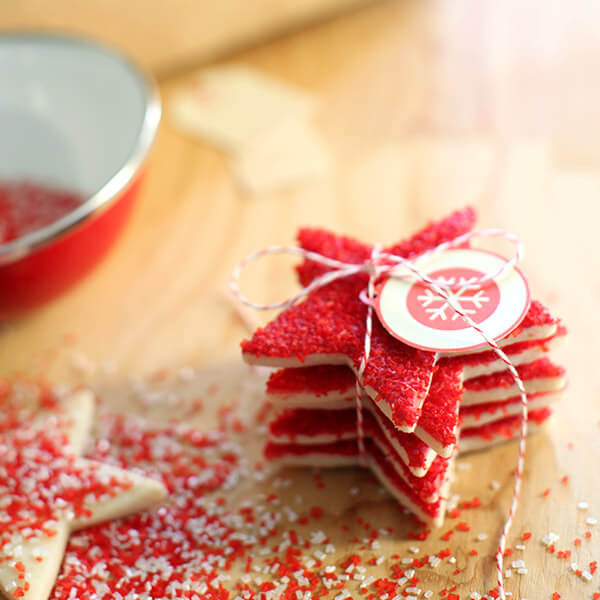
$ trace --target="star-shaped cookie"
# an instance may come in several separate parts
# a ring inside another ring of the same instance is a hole
[[[311,293],[304,301],[283,312],[265,327],[256,331],[251,340],[242,343],[243,356],[247,362],[280,367],[326,364],[347,364],[357,373],[363,355],[367,308],[358,295],[367,285],[367,275],[359,274],[332,283]],[[370,357],[361,382],[369,396],[386,404],[395,426],[406,433],[415,431],[430,384],[436,358],[434,353],[409,347],[391,336],[378,321],[374,318]],[[438,223],[430,225],[406,241],[384,249],[385,252],[406,257],[413,257],[472,230],[475,220],[474,210],[468,208],[454,213]],[[360,263],[370,258],[373,246],[320,230],[304,229],[299,232],[299,244],[304,248],[344,262]],[[305,287],[327,269],[311,261],[306,261],[297,268],[300,281]]]
[[[317,365],[348,365],[357,375],[363,353],[367,308],[358,295],[367,285],[367,276],[362,274],[338,280],[313,292],[302,302],[283,312],[265,327],[257,330],[251,339],[242,343],[243,356],[248,363],[282,367],[293,367]],[[366,392],[401,431],[411,433],[416,430],[437,358],[435,353],[419,350],[408,346],[391,336],[374,317],[370,357],[361,382]],[[469,208],[456,212],[439,222],[431,224],[406,241],[385,249],[385,252],[411,258],[471,230],[475,221],[474,211]],[[369,259],[373,246],[320,230],[304,229],[298,234],[301,247],[344,262],[358,263]],[[556,332],[557,322],[539,303],[534,302],[521,326],[498,343],[504,346],[550,337]],[[308,259],[298,267],[299,282],[305,287],[328,269]],[[477,362],[472,368],[476,372]]]
[[[12,386],[4,384],[0,399],[0,595],[9,599],[46,600],[53,588],[71,532],[105,521],[119,518],[157,504],[166,496],[166,490],[160,482],[102,463],[82,458],[94,415],[94,398],[89,390],[81,390],[60,400],[46,389],[28,385]]]

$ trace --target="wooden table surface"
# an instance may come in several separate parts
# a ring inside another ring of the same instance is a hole
[[[165,74],[239,49],[283,34],[368,4],[374,0],[254,0],[250,3],[245,0],[171,0],[167,2],[152,2],[150,8],[147,0],[128,0],[126,6],[119,0],[103,0],[99,2],[82,2],[78,0],[53,0],[51,10],[45,0],[17,0],[0,3],[0,31],[34,29],[66,31],[100,40],[118,49],[146,68],[160,74]]]
[[[312,91],[320,100],[316,123],[336,161],[328,177],[277,193],[247,197],[234,186],[227,157],[210,147],[176,132],[167,115],[162,122],[141,197],[128,229],[102,264],[81,284],[49,306],[0,328],[0,372],[52,366],[55,373],[69,374],[70,360],[52,364],[57,347],[71,344],[80,364],[84,356],[106,368],[112,381],[158,369],[208,365],[221,379],[244,378],[237,346],[247,331],[223,295],[231,268],[245,253],[272,243],[290,243],[299,224],[323,225],[371,241],[388,242],[402,238],[427,221],[468,203],[478,207],[481,226],[499,226],[516,233],[528,247],[524,267],[535,295],[564,319],[570,330],[569,342],[556,353],[569,370],[570,388],[557,410],[553,427],[530,443],[526,482],[513,536],[532,530],[535,539],[523,554],[530,573],[508,581],[515,598],[550,598],[555,590],[564,598],[591,598],[600,586],[598,575],[588,584],[569,571],[569,562],[545,552],[538,539],[552,529],[561,535],[557,549],[571,549],[580,566],[600,557],[600,530],[585,526],[586,515],[600,517],[600,481],[596,475],[600,451],[600,380],[593,347],[600,334],[598,303],[600,296],[600,114],[600,10],[593,0],[565,5],[559,2],[482,2],[408,0],[381,4],[235,56],[226,62],[251,66]],[[467,567],[455,578],[449,569],[431,574],[426,585],[435,591],[458,583],[461,597],[493,586],[493,563],[489,557],[508,505],[516,448],[510,444],[486,454],[466,458],[455,488],[464,498],[478,494],[490,502],[469,516],[473,532],[486,531],[490,536],[477,557],[467,557],[465,537],[450,544]],[[255,267],[243,286],[254,297],[274,300],[294,289],[289,264],[271,262]],[[165,101],[187,75],[160,82]],[[381,501],[360,504],[362,514],[381,510]],[[591,528],[592,539],[575,548],[572,541]],[[491,478],[502,482],[501,491],[493,496],[487,486]],[[589,501],[588,514],[575,509],[578,500]],[[391,547],[406,551],[408,540],[396,539]],[[440,536],[434,534],[423,548],[438,546]],[[571,477],[567,486],[559,482],[565,473]]]

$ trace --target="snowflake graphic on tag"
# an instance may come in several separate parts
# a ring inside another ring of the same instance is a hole
[[[485,282],[480,287],[475,284],[486,275],[497,272],[505,262],[504,258],[486,251],[469,249],[451,249],[434,256],[426,262],[418,264],[418,268],[446,290],[455,305],[484,331],[488,337],[494,340],[502,339],[520,324],[530,306],[529,286],[521,271],[515,268],[506,272],[497,280]],[[469,325],[450,305],[447,300],[425,284],[417,282],[413,278],[391,277],[378,286],[374,306],[381,323],[391,335],[411,346],[426,350],[448,353],[474,350],[488,345],[481,334]]]

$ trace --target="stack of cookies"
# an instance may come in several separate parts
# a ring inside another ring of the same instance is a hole
[[[494,351],[487,349],[445,355],[412,348],[391,336],[374,318],[369,361],[362,374],[360,367],[364,344],[366,307],[359,297],[367,278],[359,274],[315,290],[302,302],[285,311],[241,345],[246,362],[279,368],[268,378],[267,393],[272,409],[265,457],[285,465],[336,467],[350,465],[367,465],[400,503],[429,524],[442,524],[453,473],[453,462],[458,452],[479,450],[519,435],[521,419],[520,396],[512,375]],[[518,370],[529,399],[530,432],[540,426],[551,414],[550,406],[565,386],[564,370],[547,357],[553,342],[565,334],[565,328],[538,301],[533,301],[519,326],[498,343]],[[471,230],[476,216],[471,209],[466,209],[424,229],[410,239],[384,250],[390,253],[411,258]],[[372,247],[319,230],[300,230],[299,239],[301,247],[341,261],[355,263],[369,258]],[[298,267],[300,283],[305,286],[325,271],[324,267],[308,260]],[[357,376],[359,380],[364,451],[361,455],[358,437]]]

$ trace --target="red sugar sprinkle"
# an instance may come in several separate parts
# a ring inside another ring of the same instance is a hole
[[[560,600],[560,594],[556,592],[555,591],[552,595],[552,600]]]
[[[342,564],[343,568],[346,569],[351,565],[355,565],[356,566],[361,564],[362,560],[360,556],[355,554],[353,554],[348,557]]]
[[[468,500],[461,502],[460,507],[462,509],[467,509],[478,508],[481,506],[481,502],[477,496],[475,496],[472,500]]]
[[[564,486],[565,485],[569,483],[569,477],[568,475],[564,475],[563,477],[562,475],[561,482]]]
[[[549,496],[551,491],[549,487],[542,492],[542,496],[544,497],[548,497]]]
[[[468,523],[464,522],[460,522],[456,525],[456,529],[460,531],[470,531],[470,526]]]
[[[153,382],[160,382],[165,380],[169,377],[169,372],[168,368],[164,367],[155,370],[154,372],[149,375],[149,380]]]
[[[316,519],[322,517],[323,513],[324,512],[322,507],[318,506],[312,506],[310,510],[311,516]]]
[[[524,534],[523,532],[522,539],[525,541],[529,540],[532,536],[532,533],[530,532],[525,532]]]
[[[407,534],[407,538],[410,539],[415,540],[422,541],[426,540],[429,536],[431,532],[431,530],[427,529],[423,529],[422,531],[418,533],[410,532]]]

